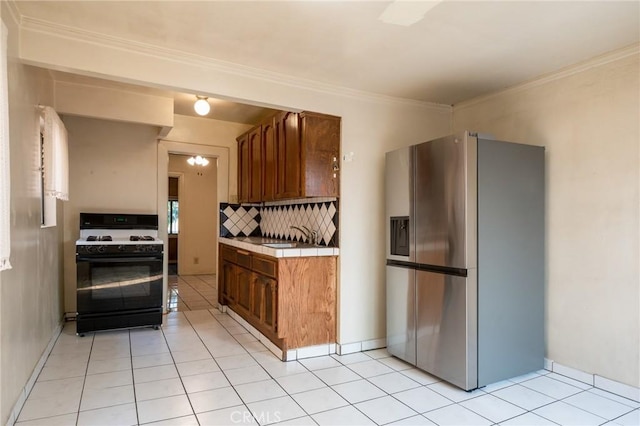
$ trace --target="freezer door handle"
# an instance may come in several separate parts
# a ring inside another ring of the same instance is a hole
[[[468,273],[468,270],[463,268],[446,267],[437,265],[432,265],[409,262],[400,261],[391,259],[387,259],[387,266],[392,266],[405,268],[448,275],[451,275],[461,277],[467,277]]]

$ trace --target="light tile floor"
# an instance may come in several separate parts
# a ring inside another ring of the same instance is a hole
[[[640,404],[543,370],[467,393],[393,358],[383,349],[341,356],[333,355],[284,363],[278,360],[230,317],[215,310],[170,312],[161,330],[141,329],[105,332],[76,337],[73,322],[65,326],[18,418],[18,425],[195,425],[277,424],[288,425],[360,425],[379,424],[414,425],[601,425],[640,425]]]
[[[193,310],[212,309],[217,307],[217,289],[216,274],[211,275],[169,275],[168,280],[169,283],[168,310],[181,312],[186,311]]]

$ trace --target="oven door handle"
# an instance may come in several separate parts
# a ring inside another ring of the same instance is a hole
[[[76,262],[106,263],[130,263],[139,262],[156,261],[160,262],[163,260],[162,257],[144,256],[146,257],[124,257],[120,258],[116,257],[104,258],[80,257],[76,258]]]

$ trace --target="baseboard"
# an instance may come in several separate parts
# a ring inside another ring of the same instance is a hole
[[[585,372],[571,367],[569,367],[545,358],[544,363],[545,369],[581,382],[602,390],[640,403],[640,388],[629,385],[594,374]]]
[[[12,426],[16,422],[21,411],[32,389],[50,354],[61,332],[62,332],[63,322],[60,322],[54,330],[53,334],[46,348],[43,352],[30,377],[20,394],[17,401],[14,405],[8,420],[7,422],[7,426]]]
[[[386,347],[386,338],[379,339],[375,339],[363,341],[344,344],[337,344],[337,351],[336,351],[338,355],[343,355],[382,348]]]
[[[275,356],[284,361],[291,361],[313,357],[333,354],[336,353],[336,344],[334,343],[303,347],[287,350],[285,353],[259,331],[238,314],[232,310],[223,305],[219,305],[219,310],[224,313],[225,312],[246,329],[257,339],[271,351]]]

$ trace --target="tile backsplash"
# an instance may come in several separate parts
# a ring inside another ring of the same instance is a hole
[[[220,203],[220,236],[224,237],[245,236],[258,236],[296,241],[303,241],[304,237],[301,232],[290,228],[290,226],[305,227],[317,231],[320,239],[319,245],[338,247],[338,200],[334,198],[317,198],[313,199],[291,200],[275,202],[267,202],[262,205],[236,204]]]
[[[261,218],[260,211],[261,206],[232,204],[226,203],[220,203],[220,237],[251,236],[260,236],[260,222]]]

